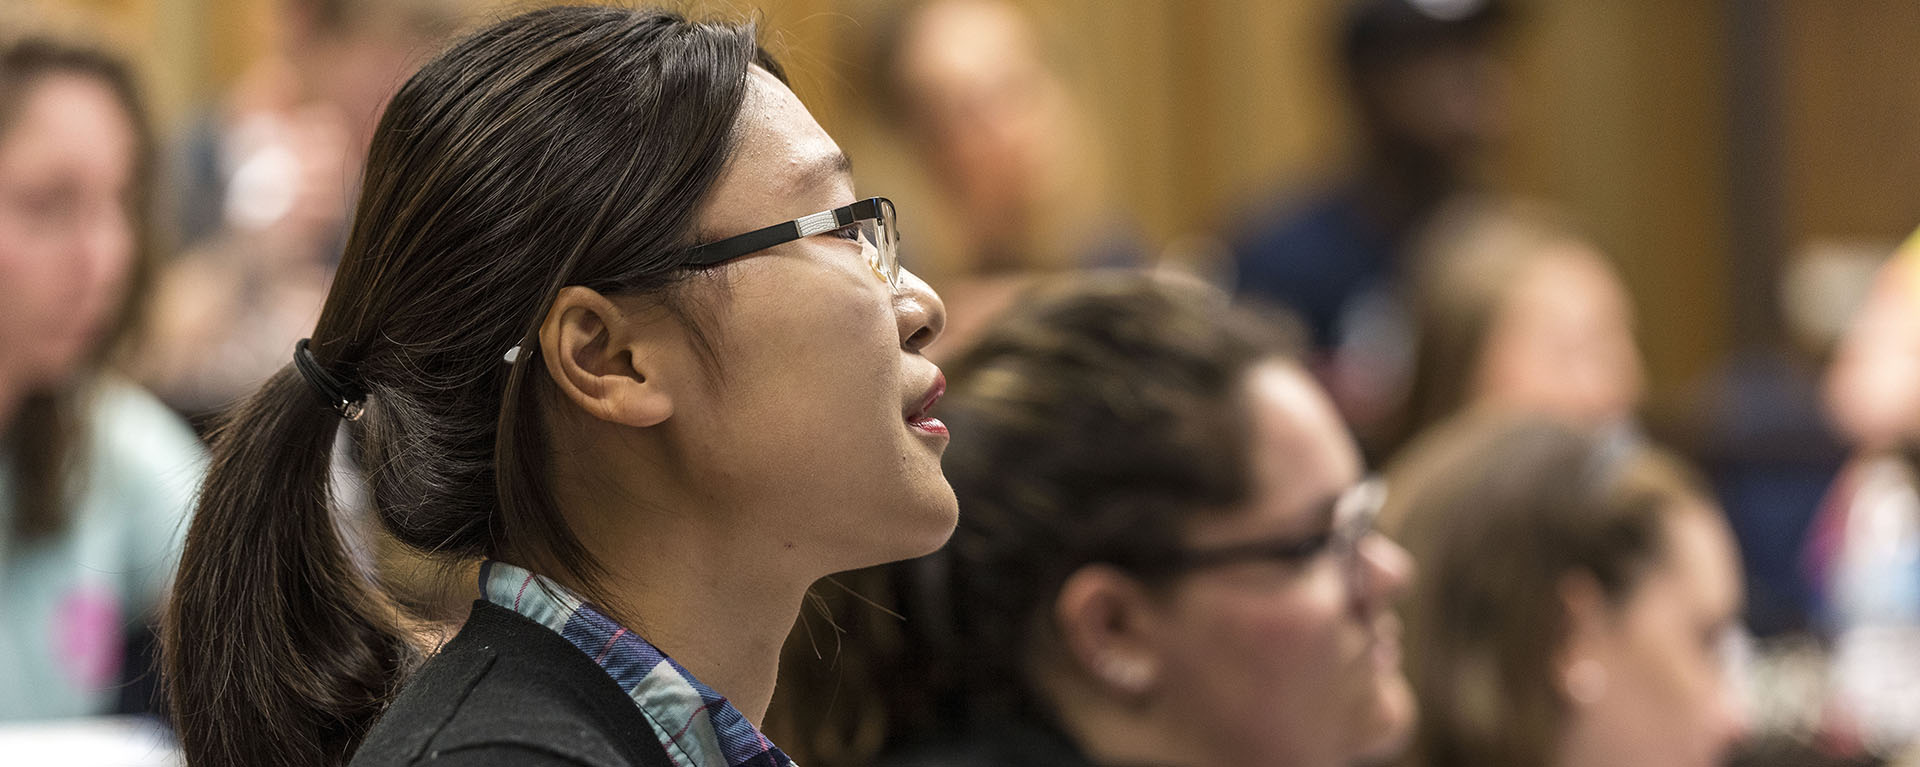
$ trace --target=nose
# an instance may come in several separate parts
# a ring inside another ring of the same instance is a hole
[[[1363,613],[1371,613],[1385,609],[1404,592],[1413,578],[1414,562],[1410,554],[1398,544],[1378,532],[1372,532],[1360,541],[1357,548],[1359,577],[1354,594],[1356,605]]]
[[[1751,724],[1746,701],[1737,684],[1723,682],[1723,688],[1717,700],[1716,716],[1712,721],[1714,725],[1710,730],[1716,738],[1715,744],[1718,755],[1722,756],[1748,737]]]
[[[918,276],[903,268],[900,272],[900,286],[894,297],[894,309],[898,323],[903,350],[920,353],[940,336],[946,323],[946,309],[938,294]]]

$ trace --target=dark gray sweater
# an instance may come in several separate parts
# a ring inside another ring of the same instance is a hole
[[[368,735],[351,762],[354,767],[525,765],[541,766],[672,767],[670,759],[631,698],[599,666],[555,632],[513,612],[480,599],[460,632],[407,682]]]

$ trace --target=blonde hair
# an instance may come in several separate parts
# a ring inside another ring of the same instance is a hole
[[[1533,767],[1547,763],[1568,715],[1551,667],[1568,628],[1558,584],[1569,574],[1590,575],[1614,605],[1629,598],[1647,570],[1665,556],[1666,522],[1671,515],[1710,507],[1704,487],[1677,457],[1657,447],[1539,420],[1473,416],[1447,423],[1416,444],[1390,472],[1391,500],[1383,515],[1383,529],[1411,551],[1419,570],[1404,606],[1408,673],[1423,713],[1408,762],[1423,767]]]

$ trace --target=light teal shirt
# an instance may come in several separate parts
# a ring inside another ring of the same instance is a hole
[[[90,432],[82,489],[63,531],[29,540],[14,540],[13,499],[15,477],[11,457],[0,457],[0,720],[84,716],[108,712],[115,703],[127,633],[153,617],[177,559],[195,492],[205,469],[205,456],[198,441],[184,423],[146,392],[124,381],[110,380],[101,386],[88,417]]]

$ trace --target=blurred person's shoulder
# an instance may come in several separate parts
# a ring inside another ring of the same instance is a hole
[[[190,497],[206,468],[206,452],[188,424],[147,390],[124,378],[109,375],[98,384],[87,415],[89,422],[90,491],[107,490],[146,494],[159,493],[174,497]]]
[[[1270,196],[1261,206],[1241,215],[1228,240],[1237,262],[1245,269],[1250,267],[1293,272],[1314,272],[1383,248],[1388,238],[1368,227],[1357,188],[1350,183],[1323,184],[1292,194]]]
[[[206,452],[187,424],[146,390],[125,379],[109,375],[97,383],[87,411],[88,431],[82,488],[74,510],[75,534],[97,542],[81,546],[87,553],[112,552],[111,561],[97,563],[123,579],[122,588],[138,609],[147,609],[156,604],[178,558],[198,488],[207,468]]]

